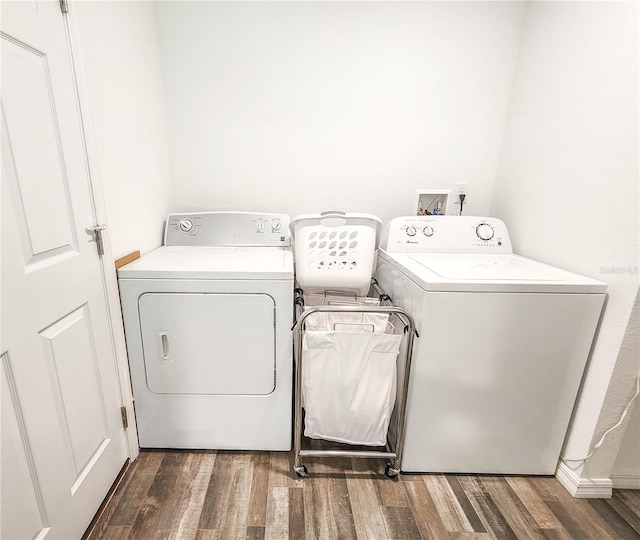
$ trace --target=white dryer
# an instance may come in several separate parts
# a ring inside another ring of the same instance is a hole
[[[513,254],[507,229],[502,221],[493,218],[440,216],[394,218],[383,230],[376,278],[395,303],[413,314],[420,337],[415,342],[407,405],[405,443],[401,468],[405,472],[524,474],[554,474],[605,298],[606,284]]]
[[[290,248],[289,216],[280,214],[209,212],[169,215],[166,222],[164,246],[121,268],[118,274],[139,439],[142,448],[179,448],[265,450],[290,450],[291,444],[292,406],[292,350],[293,260]]]

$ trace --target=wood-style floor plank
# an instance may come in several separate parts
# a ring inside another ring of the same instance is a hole
[[[359,470],[356,472],[347,473],[346,480],[354,518],[354,525],[358,538],[385,538],[386,534],[386,529],[384,520],[378,498],[378,494],[370,473]],[[365,460],[354,460],[354,466],[361,464]]]
[[[139,458],[133,463],[134,467],[126,474],[132,478],[128,483],[121,498],[109,520],[109,526],[117,527],[120,526],[127,526],[132,527],[136,520],[141,506],[143,504],[146,494],[154,480],[164,456],[164,452],[141,452]]]
[[[608,502],[615,510],[638,534],[640,537],[640,504],[636,506],[631,490],[626,490],[624,491],[614,492],[612,497]],[[640,494],[640,490],[636,490],[639,494]],[[640,503],[640,499],[637,501]]]
[[[195,537],[202,511],[216,457],[215,453],[196,454],[186,477],[187,481],[183,489],[182,497],[177,511],[173,519],[169,540],[178,540]]]
[[[446,529],[450,532],[475,532],[464,511],[460,505],[450,485],[444,476],[440,475],[433,475],[429,474],[424,476],[424,481],[442,520]]]
[[[305,521],[304,498],[304,491],[302,486],[295,488],[289,488],[289,539],[294,540],[304,540],[305,536]]]
[[[223,512],[230,493],[231,486],[230,471],[230,465],[233,456],[220,453],[216,458],[208,486],[198,526],[199,531],[215,530],[217,523],[221,522],[224,518]],[[206,534],[201,531],[200,535]]]
[[[465,477],[447,476],[446,478],[458,502],[469,522],[474,532],[487,532],[485,526],[475,510],[469,497],[472,493],[483,492],[485,488],[481,482],[476,483],[470,482],[471,477]],[[469,486],[466,491],[463,487],[462,484]]]
[[[132,538],[154,538],[156,532],[167,529],[167,516],[176,501],[176,492],[175,485],[187,460],[192,459],[193,453],[185,456],[175,452],[165,453],[157,473],[147,492],[132,528],[131,533]]]
[[[218,452],[198,528],[213,530],[218,538],[235,538],[244,537],[246,531],[249,505],[250,489],[252,476],[251,457],[249,453],[229,452]]]
[[[355,540],[357,537],[353,515],[346,478],[344,475],[337,475],[329,479],[329,495],[331,512],[333,517],[337,538],[347,540],[351,539]]]
[[[326,460],[322,460],[310,459],[307,465],[308,469],[312,471],[313,477],[315,481],[310,483],[305,480],[297,480],[303,487],[303,495],[305,516],[307,516],[305,529],[306,537],[310,539],[319,540],[336,538],[336,532],[331,513],[331,508],[329,494],[329,484],[330,476],[336,473],[333,467],[335,463],[331,464]]]
[[[267,501],[266,526],[265,529],[265,540],[277,540],[289,537],[289,488],[283,487],[274,487],[269,490]]]
[[[178,527],[178,523],[174,523],[177,519],[185,494],[193,485],[194,479],[197,474],[203,453],[192,453],[185,457],[178,453],[173,453],[172,458],[173,472],[176,476],[173,486],[167,485],[166,488],[168,492],[164,497],[163,504],[159,505],[159,511],[157,515],[155,525],[158,531],[165,531],[160,540],[170,539],[172,528]],[[194,523],[191,523],[188,516],[182,513],[181,517],[186,519],[185,525],[192,525],[195,530],[199,516],[199,511]],[[202,506],[200,503],[200,510]]]
[[[410,508],[398,506],[382,506],[382,512],[387,531],[387,537],[400,540],[410,540],[420,538],[420,532]]]
[[[526,507],[504,479],[499,477],[491,476],[482,478],[482,483],[515,534],[518,539],[527,540],[539,540],[544,537],[543,534],[537,531],[537,524],[535,520],[528,511]]]
[[[567,491],[555,478],[546,477],[531,478],[530,481],[536,490],[543,495],[543,498],[571,535],[583,535],[588,538],[594,538],[599,540],[616,539],[616,534],[609,526],[589,504],[585,499],[574,499]]]
[[[489,493],[485,492],[476,492],[471,495],[473,503],[485,525],[489,532],[491,532],[493,537],[503,540],[517,540],[516,536],[502,513]]]
[[[640,517],[640,489],[629,489],[625,490],[618,490],[614,492],[614,498],[616,496],[624,501],[624,502],[636,515]]]
[[[573,540],[640,539],[640,492],[615,490],[611,500],[574,499],[553,477],[511,477],[463,475],[411,474],[394,480],[384,477],[385,460],[339,459],[309,459],[310,478],[299,479],[292,470],[292,453],[274,452],[196,451],[144,451],[129,467],[85,540],[223,540],[248,539],[341,540],[345,539],[488,540],[528,539]]]
[[[107,526],[101,533],[99,537],[105,540],[125,540],[130,538],[131,527],[127,526]]]
[[[336,537],[336,532],[333,523],[331,512],[328,487],[329,479],[325,477],[318,477],[316,481],[312,482],[308,482],[304,481],[303,491],[305,516],[309,515],[310,517],[307,521],[306,532],[307,538],[318,540],[328,539],[332,539]]]
[[[534,520],[540,529],[547,529],[564,530],[564,528],[559,520],[541,498],[538,492],[534,490],[527,478],[510,476],[505,478],[506,483],[511,487],[514,492],[523,503]]]
[[[269,487],[296,487],[297,483],[297,479],[295,475],[292,475],[293,462],[291,457],[292,453],[282,452],[271,452],[268,483]]]
[[[493,538],[489,533],[472,532],[464,531],[457,531],[455,532],[449,532],[449,538],[452,540],[489,540]]]
[[[396,479],[391,480],[385,476],[378,474],[372,476],[377,491],[380,504],[385,507],[406,507],[409,505],[405,490],[401,482]]]
[[[249,527],[260,527],[264,528],[266,524],[266,516],[269,481],[269,477],[271,454],[268,452],[255,452],[252,457],[253,472],[252,476],[249,506],[249,514],[247,522]]]
[[[403,483],[409,502],[410,506],[420,532],[423,539],[428,540],[430,539],[437,540],[441,538],[447,538],[448,532],[446,529],[434,502],[424,482],[412,482]]]
[[[246,540],[264,540],[265,536],[265,527],[248,526],[247,529]]]
[[[616,511],[606,500],[600,499],[595,499],[587,501],[596,511],[616,534],[621,540],[634,540],[638,538],[638,533],[630,524],[625,521],[620,520],[620,515]]]

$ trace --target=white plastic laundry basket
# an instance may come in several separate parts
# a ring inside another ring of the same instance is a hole
[[[378,244],[381,225],[380,219],[370,214],[348,214],[341,212],[327,212],[320,214],[304,215],[293,218],[290,225],[294,241],[294,254],[296,270],[296,278],[299,285],[307,293],[323,293],[328,290],[335,289],[351,291],[361,296],[367,295],[374,267],[375,255]]]

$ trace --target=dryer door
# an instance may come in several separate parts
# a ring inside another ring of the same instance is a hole
[[[145,293],[138,298],[147,388],[156,394],[238,395],[263,395],[271,393],[275,387],[275,304],[273,298],[267,294],[189,293]]]

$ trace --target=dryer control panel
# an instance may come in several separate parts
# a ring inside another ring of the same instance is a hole
[[[407,216],[394,218],[386,224],[382,234],[380,248],[391,253],[512,253],[511,241],[505,224],[497,218],[468,216]]]
[[[259,247],[263,246],[282,247],[289,247],[291,243],[289,228],[290,217],[285,214],[246,212],[231,212],[221,211],[213,212],[179,213],[169,214],[165,224],[164,245],[171,246],[232,246]]]

